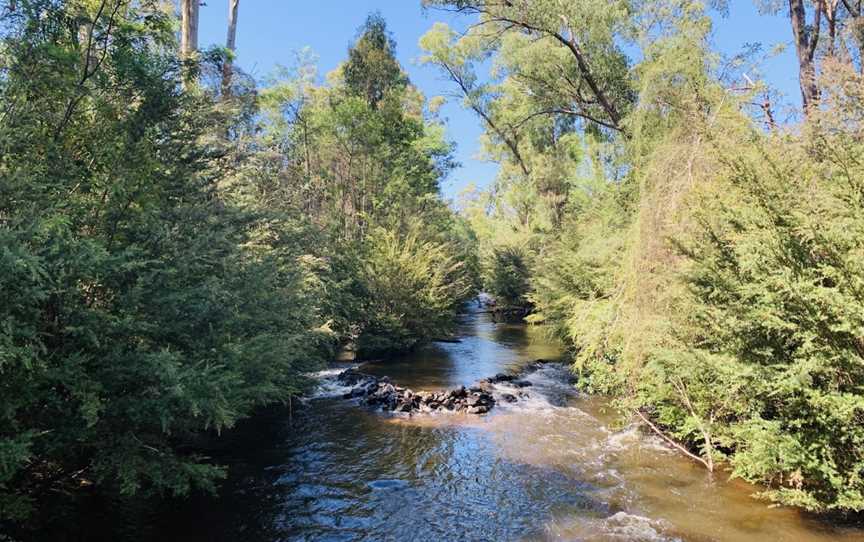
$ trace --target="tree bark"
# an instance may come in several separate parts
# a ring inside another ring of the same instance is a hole
[[[226,40],[226,49],[231,52],[232,56],[236,49],[236,33],[238,12],[239,0],[229,0],[228,26]],[[227,58],[223,66],[222,81],[222,91],[223,97],[229,97],[231,93],[231,81],[233,74],[233,58]]]
[[[828,26],[828,37],[829,41],[827,47],[827,53],[829,57],[834,57],[835,53],[837,30],[837,22],[838,8],[840,0],[823,0],[822,5],[823,10]]]
[[[199,1],[200,0],[181,0],[181,56],[186,59],[197,53],[198,47]]]
[[[802,96],[802,104],[805,116],[809,116],[818,101],[819,95],[816,79],[816,73],[814,60],[816,47],[818,43],[820,26],[824,0],[817,0],[814,10],[813,23],[808,30],[806,23],[806,12],[804,0],[789,0],[790,12],[790,18],[799,66],[799,84]]]
[[[849,0],[841,0],[849,15],[854,19],[853,30],[857,43],[859,55],[859,72],[864,73],[864,31],[862,27],[860,19],[862,14],[862,1],[852,2]]]

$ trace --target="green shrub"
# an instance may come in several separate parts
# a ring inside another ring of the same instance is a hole
[[[527,296],[530,290],[529,278],[530,272],[526,251],[514,246],[492,247],[485,266],[483,284],[486,292],[493,296],[499,310],[522,312],[531,306]]]
[[[679,329],[681,343],[688,346],[650,365],[653,381],[672,386],[666,394],[650,391],[659,407],[661,420],[701,445],[729,450],[734,474],[769,486],[763,495],[779,502],[815,510],[864,510],[864,296],[864,166],[858,161],[864,148],[849,137],[818,137],[809,149],[772,139],[770,148],[757,142],[757,151],[729,159],[724,182],[709,190],[703,199],[696,232],[684,251],[693,263],[686,276],[693,300]],[[692,429],[697,420],[703,421],[710,439]]]
[[[98,67],[82,82],[80,74],[82,51],[75,20],[89,16],[83,3],[21,2],[1,48],[4,70],[0,83],[0,100],[6,113],[0,127],[0,387],[0,519],[22,519],[33,511],[41,494],[72,491],[90,481],[107,494],[185,494],[193,488],[211,489],[225,470],[194,449],[195,441],[229,427],[259,406],[284,401],[304,388],[302,373],[326,357],[327,345],[314,316],[308,316],[308,272],[302,265],[280,266],[276,255],[259,252],[252,240],[261,219],[221,198],[213,173],[219,157],[200,142],[221,129],[212,125],[212,103],[204,94],[179,92],[180,66],[173,53],[158,44],[171,41],[170,22],[144,7],[119,10],[117,25],[103,16],[94,25],[95,40],[104,47]],[[34,514],[34,520],[48,519],[51,514]]]
[[[366,241],[360,272],[366,295],[365,318],[357,344],[359,353],[366,357],[381,355],[385,353],[409,349],[428,339],[447,335],[453,330],[457,309],[472,293],[472,283],[462,263],[458,260],[453,246],[438,242],[422,240],[416,227],[404,235],[380,228],[371,233]]]

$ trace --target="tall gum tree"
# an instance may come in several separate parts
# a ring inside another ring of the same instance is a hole
[[[524,78],[525,82],[537,88],[544,88],[546,101],[532,114],[574,117],[616,132],[624,133],[626,129],[622,121],[633,99],[628,82],[628,62],[619,45],[630,11],[629,3],[621,1],[603,2],[591,0],[564,3],[551,0],[472,0],[465,1],[426,0],[424,5],[473,17],[477,19],[462,39],[476,41],[473,61],[489,54],[499,46],[505,36],[517,34],[532,42],[541,42],[548,48],[553,66],[545,73],[529,73],[530,66],[518,66],[527,69],[514,71],[514,76]],[[430,61],[440,64],[449,75],[450,68],[433,50]],[[444,31],[445,27],[438,27],[438,32]]]
[[[223,97],[229,96],[231,91],[231,81],[233,74],[233,58],[236,48],[236,35],[238,14],[239,0],[229,0],[228,24],[227,29],[226,46],[229,56],[225,61],[223,66],[222,81],[221,85],[222,89]]]

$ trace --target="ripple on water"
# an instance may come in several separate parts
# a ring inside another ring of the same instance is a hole
[[[859,530],[843,534],[821,525],[808,524],[793,510],[772,510],[751,498],[752,486],[708,477],[704,470],[673,453],[656,438],[631,425],[615,431],[615,415],[603,413],[604,400],[576,393],[566,367],[549,363],[529,375],[528,397],[511,404],[502,401],[488,416],[443,415],[402,418],[386,417],[337,398],[348,390],[335,384],[335,375],[346,367],[316,374],[321,383],[315,399],[295,413],[282,438],[235,466],[221,499],[202,509],[189,516],[183,539],[200,541],[355,540],[560,540],[668,542],[678,540],[752,542],[767,540],[797,542],[864,539]],[[402,359],[363,368],[412,389],[450,388],[522,366],[531,359],[555,357],[553,346],[528,337],[540,335],[522,326],[498,325],[475,313],[463,323],[463,342],[437,344]],[[515,394],[520,390],[508,382],[495,385],[496,392]]]
[[[382,479],[380,480],[376,480],[366,483],[371,489],[380,491],[385,490],[399,490],[408,487],[408,482],[396,479]]]

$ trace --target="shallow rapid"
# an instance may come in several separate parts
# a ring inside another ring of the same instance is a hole
[[[621,427],[603,399],[576,393],[562,364],[549,364],[529,374],[529,395],[512,404],[500,402],[486,415],[439,413],[408,416],[385,414],[341,397],[344,391],[333,378],[340,368],[322,373],[318,393],[292,412],[261,420],[246,428],[246,443],[230,456],[231,474],[218,499],[199,499],[160,517],[159,539],[272,541],[283,540],[446,540],[736,541],[864,541],[864,529],[834,527],[790,509],[772,508],[750,496],[757,488],[719,474],[711,475],[634,426]],[[438,390],[467,385],[500,372],[515,371],[538,358],[555,358],[561,354],[536,328],[492,322],[485,313],[469,313],[460,327],[460,343],[436,343],[403,358],[360,366],[365,373],[390,377],[395,384],[418,390]],[[511,384],[496,383],[497,393],[509,393]]]

